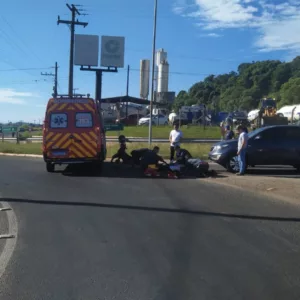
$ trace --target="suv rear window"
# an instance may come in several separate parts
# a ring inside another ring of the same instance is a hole
[[[76,127],[81,128],[89,128],[93,127],[93,120],[92,113],[88,112],[89,113],[76,113],[76,117],[75,115],[76,121]]]
[[[50,127],[53,128],[67,128],[68,124],[68,117],[66,113],[52,113],[50,117]]]

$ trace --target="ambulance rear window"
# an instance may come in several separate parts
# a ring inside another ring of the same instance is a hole
[[[50,127],[53,128],[67,128],[68,124],[68,118],[67,114],[63,113],[52,113],[50,117]]]
[[[93,118],[91,113],[87,112],[88,113],[76,113],[76,127],[81,128],[89,128],[93,127]]]

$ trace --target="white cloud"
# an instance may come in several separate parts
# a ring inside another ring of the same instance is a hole
[[[185,11],[181,2],[181,15],[188,17],[193,18],[198,26],[207,31],[211,31],[216,29],[220,29],[237,28],[235,29],[253,28],[258,31],[258,36],[255,42],[255,46],[261,51],[287,50],[291,52],[300,51],[300,37],[299,33],[300,23],[300,0],[282,0],[276,4],[271,0],[193,0],[193,4],[197,7],[191,10],[189,5],[189,12]]]
[[[207,33],[209,34],[201,35],[205,37],[206,35],[206,37],[210,37],[217,38],[222,36],[222,35],[215,33]]]
[[[175,0],[173,5],[172,10],[175,14],[182,15],[183,15],[188,11],[191,9],[197,9],[197,7],[193,1],[195,0]]]
[[[25,99],[29,97],[35,97],[37,96],[32,93],[26,92],[20,92],[16,91],[13,89],[6,89],[8,88],[2,89],[0,87],[0,103],[17,104],[25,105],[27,102]]]

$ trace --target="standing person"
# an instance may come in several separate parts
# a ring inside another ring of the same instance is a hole
[[[176,124],[174,124],[174,128],[170,133],[169,137],[170,145],[170,161],[172,162],[174,159],[175,152],[175,148],[178,144],[180,147],[180,142],[183,136],[183,134],[181,130],[179,130],[179,126],[176,122]]]
[[[190,108],[187,114],[188,124],[192,124],[193,118],[193,112],[192,114],[191,110]]]
[[[248,134],[244,131],[244,127],[241,125],[240,124],[237,128],[238,134],[239,132],[238,146],[238,150],[237,152],[240,170],[239,173],[237,173],[238,176],[242,176],[245,174],[246,168],[246,153],[248,142]]]
[[[225,136],[225,123],[223,120],[220,124],[220,130],[221,136],[221,140],[224,140]]]
[[[207,112],[206,105],[204,105],[203,108],[203,128],[206,129],[207,116]]]
[[[226,130],[225,133],[225,140],[230,140],[234,138],[234,132],[232,131],[230,126],[228,125],[226,125],[225,130]]]

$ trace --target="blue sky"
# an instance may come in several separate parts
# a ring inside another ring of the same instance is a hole
[[[300,2],[296,0],[158,0],[157,48],[164,48],[168,53],[170,69],[169,89],[177,92],[183,89],[187,89],[210,74],[218,74],[236,70],[240,63],[268,59],[290,60],[300,53]],[[63,19],[70,19],[70,14],[63,0],[42,1],[38,0],[12,0],[3,2],[0,14],[0,122],[21,120],[35,122],[43,119],[45,106],[52,92],[53,83],[51,77],[40,76],[40,72],[52,72],[55,61],[59,63],[59,93],[66,93],[68,85],[68,68],[70,31],[66,25],[56,23],[58,14]],[[139,97],[139,67],[140,59],[151,59],[153,22],[153,0],[82,0],[81,2],[89,15],[80,17],[80,21],[86,21],[90,24],[85,28],[78,27],[75,33],[86,34],[125,36],[125,64],[131,66],[130,81],[130,95]],[[116,74],[105,74],[103,80],[103,97],[110,97],[124,95],[126,90],[126,72],[125,67]],[[79,67],[75,67],[74,86],[79,93],[94,93],[95,78],[93,73],[79,71]],[[13,69],[32,69],[17,71]]]

